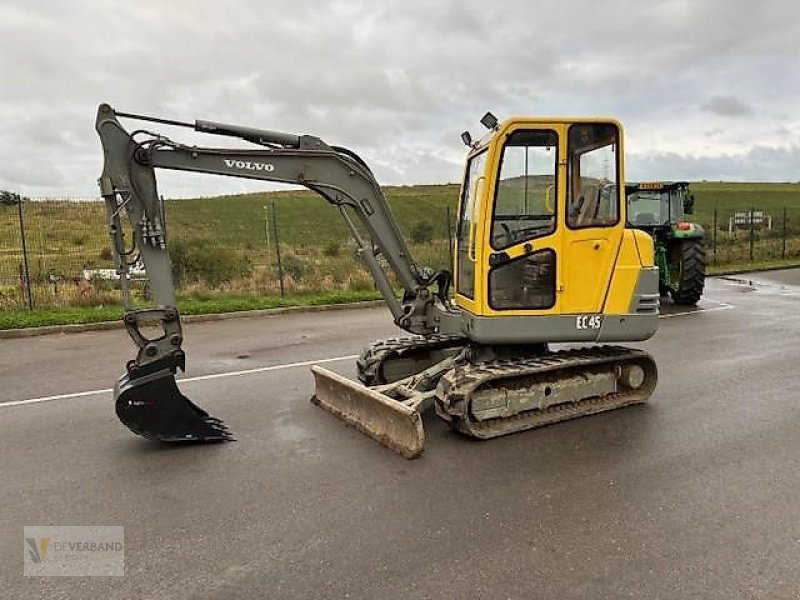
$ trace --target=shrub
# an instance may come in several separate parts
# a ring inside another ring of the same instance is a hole
[[[420,221],[415,224],[411,230],[410,235],[411,241],[418,244],[431,242],[433,235],[434,228],[431,223],[424,221]]]
[[[80,247],[84,246],[90,239],[90,235],[86,233],[82,233],[77,235],[72,236],[71,241],[72,245]]]
[[[119,280],[115,278],[113,279],[105,279],[101,277],[93,277],[90,281],[92,288],[97,292],[109,292],[115,290],[119,287]]]
[[[332,241],[325,245],[323,250],[323,254],[328,257],[334,257],[339,256],[340,252],[340,247],[338,242]]]
[[[173,275],[180,284],[188,282],[204,282],[213,288],[240,278],[248,277],[252,271],[252,264],[242,253],[232,248],[211,245],[210,241],[199,239],[190,240],[170,240],[170,247]]]
[[[300,256],[291,252],[286,254],[282,257],[281,266],[284,274],[288,275],[297,282],[301,281],[306,273],[306,265],[304,259]]]

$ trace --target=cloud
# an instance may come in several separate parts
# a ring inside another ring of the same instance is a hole
[[[511,0],[494,4],[471,0],[310,1],[289,3],[276,0],[137,2],[31,0],[0,7],[0,140],[0,186],[27,194],[94,195],[103,157],[93,124],[97,104],[107,101],[119,109],[187,121],[203,119],[316,135],[333,144],[350,146],[370,162],[382,184],[444,183],[460,176],[464,150],[458,134],[466,128],[479,133],[478,119],[487,109],[502,117],[514,114],[612,114],[626,123],[628,150],[638,156],[670,157],[670,164],[709,179],[723,169],[725,160],[771,148],[777,151],[759,178],[796,179],[796,156],[788,150],[799,145],[800,123],[775,115],[795,115],[800,99],[800,78],[785,76],[796,71],[796,40],[800,38],[800,6],[791,3],[707,0],[607,0],[600,11],[593,0],[575,0],[559,4],[557,11],[545,0]],[[172,196],[251,191],[265,185],[236,179],[166,173],[158,179],[165,193]],[[165,132],[187,143],[224,144],[229,142],[164,127]]]
[[[755,146],[740,154],[722,154],[714,156],[698,156],[659,152],[629,155],[627,161],[629,180],[643,180],[658,179],[671,180],[686,179],[694,181],[700,180],[745,181],[799,181],[800,176],[796,170],[792,171],[785,168],[789,164],[800,165],[800,145],[783,148],[775,148],[763,146]]]
[[[708,112],[725,117],[739,117],[752,115],[756,112],[753,107],[745,103],[741,100],[732,96],[715,96],[703,104],[702,109]]]

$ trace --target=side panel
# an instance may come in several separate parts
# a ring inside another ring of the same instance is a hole
[[[584,230],[568,234],[567,236],[564,284],[561,307],[562,313],[600,313],[603,309],[603,305],[622,234],[619,228],[613,229],[598,229]]]
[[[652,240],[642,231],[626,229],[623,235],[619,255],[618,255],[604,309],[607,314],[624,314],[629,310],[642,270],[642,261],[637,245],[638,240],[643,247],[647,244],[647,239],[637,240],[637,236],[648,238],[651,248]],[[649,253],[650,262],[648,266],[652,267],[652,248]]]
[[[619,315],[606,315],[596,322],[588,315],[508,316],[501,318],[490,316],[479,316],[464,312],[462,317],[461,331],[471,339],[484,344],[521,344],[567,342],[605,342],[642,341],[652,336],[658,325],[658,310],[645,313],[630,313]]]

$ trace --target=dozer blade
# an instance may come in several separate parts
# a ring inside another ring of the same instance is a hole
[[[313,403],[332,413],[365,434],[408,459],[418,458],[423,453],[425,440],[421,414],[416,410],[375,390],[315,365],[311,369],[316,381],[315,392],[311,399]]]
[[[232,434],[224,422],[209,415],[190,401],[178,388],[174,374],[168,368],[142,377],[132,378],[127,374],[120,378],[114,390],[116,413],[121,422],[133,432],[146,438],[170,443],[187,442],[193,443],[235,441]]]

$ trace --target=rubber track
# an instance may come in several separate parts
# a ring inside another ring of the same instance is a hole
[[[594,348],[576,349],[557,352],[541,357],[493,361],[456,367],[445,374],[440,380],[436,394],[437,413],[450,422],[451,427],[471,437],[486,439],[643,402],[649,398],[655,388],[657,377],[656,365],[651,356],[644,351],[616,346],[599,346]],[[646,379],[642,387],[636,390],[585,399],[578,402],[557,404],[541,410],[537,409],[523,412],[511,417],[489,419],[479,422],[471,416],[470,395],[483,385],[500,380],[545,375],[564,370],[568,374],[627,362],[635,362],[645,367]]]
[[[394,357],[400,357],[411,352],[428,351],[450,346],[459,345],[468,343],[468,339],[458,335],[450,335],[438,334],[425,337],[419,336],[409,336],[385,339],[373,342],[363,349],[356,361],[358,379],[367,387],[389,383],[384,380],[381,368],[384,362]]]

